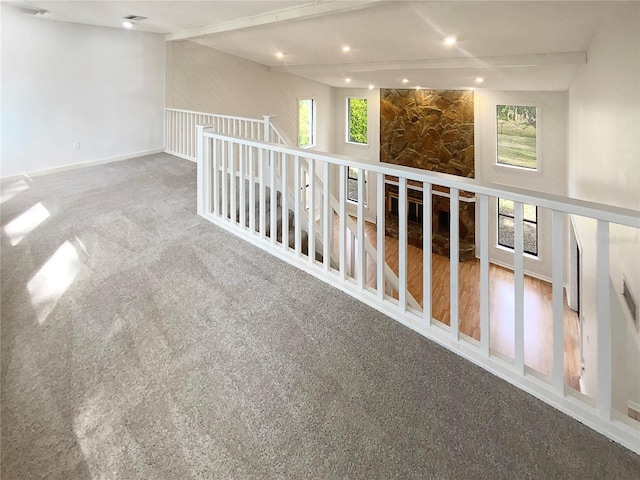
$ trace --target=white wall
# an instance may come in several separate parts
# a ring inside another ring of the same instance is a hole
[[[27,15],[3,3],[1,25],[2,140],[1,177],[50,169],[73,164],[132,156],[163,148],[164,66],[164,41],[161,35],[46,20]],[[80,142],[80,149],[73,149],[75,141]]]
[[[618,4],[603,21],[588,50],[588,63],[580,68],[569,91],[570,128],[569,139],[568,194],[573,197],[640,210],[640,100],[640,3]],[[626,350],[626,376],[614,384],[616,407],[624,410],[624,396],[640,404],[640,327],[634,325],[620,296],[623,275],[627,277],[636,302],[640,302],[640,234],[635,230],[612,225],[608,244],[611,258],[611,280],[615,294],[612,298],[613,332],[612,342],[614,351]],[[593,264],[596,248],[594,223],[575,217],[576,233],[581,244],[584,266],[583,271],[582,312],[585,367],[583,381],[586,394],[595,395],[597,378],[596,346],[597,336],[595,308],[595,270]],[[624,366],[618,357],[614,357],[614,378],[619,379]]]
[[[477,90],[474,95],[475,113],[475,136],[476,178],[485,183],[496,183],[520,187],[558,195],[566,195],[568,92],[510,92]],[[354,89],[336,89],[335,152],[341,155],[352,156],[372,164],[379,163],[380,133],[380,90]],[[500,104],[534,105],[538,107],[539,169],[535,172],[496,166],[496,106]],[[539,209],[539,259],[529,258],[525,260],[525,272],[537,277],[549,280],[551,276],[551,223],[550,212]],[[351,144],[346,141],[347,101],[349,97],[368,98],[368,118],[369,144],[365,146]],[[492,214],[490,218],[491,246],[490,251],[491,261],[508,266],[513,266],[513,253],[497,246],[496,206],[491,204]],[[374,181],[370,181],[368,186],[370,203],[365,212],[367,219],[374,220],[377,194]]]
[[[293,142],[297,142],[297,99],[302,98],[312,98],[316,99],[317,121],[317,150],[331,151],[333,147],[334,96],[332,88],[291,74],[270,72],[268,67],[188,41],[167,42],[166,51],[167,66],[166,77],[167,91],[166,102],[168,107],[255,118],[260,118],[264,115],[276,115],[274,122],[280,132]]]
[[[378,164],[380,160],[380,90],[340,88],[335,90],[335,129],[334,152],[340,155],[352,157],[369,164]],[[368,145],[361,145],[347,142],[348,108],[347,104],[348,98],[362,98],[367,99],[367,121]],[[376,220],[377,191],[376,186],[376,179],[370,174],[367,185],[367,198],[368,202],[365,209],[365,219],[372,221]],[[339,185],[339,172],[334,173],[333,185],[337,187],[334,192],[337,198]],[[347,201],[347,210],[355,214],[357,205]]]
[[[566,195],[567,136],[568,102],[567,92],[506,92],[479,90],[475,91],[475,136],[476,178],[485,184],[494,183],[508,185],[558,195]],[[497,138],[496,106],[508,104],[537,106],[538,166],[537,171],[501,166],[496,164]],[[551,277],[551,213],[538,208],[538,258],[525,258],[525,272],[548,281]],[[490,206],[490,257],[492,262],[509,266],[513,266],[513,253],[497,246],[497,207],[493,201]]]

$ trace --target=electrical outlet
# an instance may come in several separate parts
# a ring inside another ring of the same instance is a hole
[[[81,144],[80,141],[74,141],[73,144],[73,149],[75,150],[79,150],[81,148]]]

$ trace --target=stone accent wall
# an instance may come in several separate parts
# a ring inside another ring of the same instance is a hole
[[[381,89],[380,161],[395,164],[473,178],[475,173],[474,142],[474,91],[446,91]],[[432,253],[449,257],[449,198],[437,195],[432,195]],[[462,262],[475,259],[475,203],[459,202],[459,257]],[[386,235],[397,238],[398,218],[391,199],[399,191],[396,186],[387,183],[385,193],[387,198]],[[408,239],[410,244],[422,247],[422,223],[413,221],[411,216],[408,220]],[[421,195],[409,188],[409,202],[421,202]],[[460,192],[461,197],[473,197],[467,192]],[[434,188],[448,194],[448,189]]]
[[[419,168],[473,178],[475,173],[474,158],[474,91],[453,91],[381,89],[380,161],[395,164]]]

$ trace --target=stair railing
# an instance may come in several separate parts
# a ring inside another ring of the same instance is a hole
[[[640,424],[613,407],[612,396],[614,381],[612,374],[612,327],[608,237],[611,223],[637,231],[640,227],[640,212],[505,186],[484,185],[475,180],[393,165],[367,164],[354,159],[267,142],[219,134],[198,126],[198,213],[203,217],[299,268],[336,287],[548,403],[636,452],[640,452]],[[564,334],[564,245],[566,217],[591,218],[597,225],[594,259],[597,283],[597,388],[586,396],[565,385]],[[547,211],[552,220],[550,261],[553,266],[550,307],[552,319],[551,344],[546,354],[552,361],[549,372],[537,370],[528,364],[525,348],[524,239],[523,205],[532,205]],[[492,344],[490,313],[489,241],[490,237],[489,205],[498,199],[512,200],[514,207],[513,333],[510,353],[496,351]],[[364,172],[383,192],[385,175],[398,177],[398,298],[389,297],[386,290],[387,265],[384,257],[385,215],[384,197],[378,196],[376,234],[378,249],[366,249],[364,206],[360,202],[353,222],[346,214],[346,175],[349,167],[358,169],[358,198],[364,198]],[[463,321],[467,320],[460,291],[461,283],[470,279],[460,278],[459,231],[460,192],[470,192],[476,196],[479,268],[479,304],[476,333],[466,332]],[[433,317],[432,294],[444,285],[432,285],[431,204],[433,186],[449,191],[450,220],[449,279],[449,318],[447,323]],[[410,181],[422,187],[424,224],[422,256],[422,309],[413,305],[408,294],[408,251],[407,188]],[[288,215],[283,215],[282,235],[278,239],[274,212],[267,220],[264,193],[270,187],[270,204],[274,205],[279,190],[282,211],[293,210],[294,242],[290,242],[285,232],[289,230]],[[259,209],[250,208],[248,221],[228,212],[245,212],[248,203],[254,205],[255,198],[226,191],[228,178],[248,178],[249,193],[259,188]],[[355,269],[347,268],[347,234],[355,230]],[[305,206],[301,195],[301,179],[304,171],[309,172],[310,203]],[[337,169],[339,194],[335,202],[331,199],[332,169]],[[301,230],[305,222],[310,242],[307,255],[301,251]],[[334,211],[338,213],[338,243],[332,243]],[[317,200],[322,223],[316,224],[315,215],[303,213],[303,206],[315,213]],[[321,239],[322,256],[316,257],[313,246],[317,238]],[[375,271],[367,272],[367,256],[375,256]],[[373,287],[365,280],[368,273],[375,275],[376,282]],[[268,220],[271,228],[269,234],[265,226]]]
[[[384,280],[390,294],[394,291],[399,292],[400,286],[398,277],[385,261],[384,266]],[[272,120],[274,117],[269,118],[270,126],[270,141],[282,145],[293,146],[292,142],[278,131]],[[347,214],[345,209],[344,215],[347,231],[351,238],[351,244],[355,244],[358,238],[358,224]],[[375,262],[378,258],[376,248],[363,232],[364,245],[363,246],[366,252]],[[341,218],[340,203],[330,190],[328,196],[329,204],[333,211]],[[313,170],[314,180],[323,197],[325,193],[323,180],[317,172]],[[421,306],[411,293],[407,291],[407,299],[410,307],[417,309],[421,309]],[[309,163],[306,157],[300,157],[301,166],[309,175],[312,171],[309,166]],[[354,265],[355,256],[351,255],[350,259],[351,261],[348,265],[350,269],[354,269]],[[323,244],[323,240],[317,232],[317,241]],[[278,184],[281,189],[280,175],[277,175]],[[321,216],[320,221],[321,229],[323,220]],[[337,260],[334,255],[333,261]]]
[[[267,116],[261,120],[221,116],[178,110],[167,112],[166,151],[198,162],[198,213],[205,218],[353,296],[564,412],[640,454],[640,423],[631,419],[615,407],[612,394],[614,387],[612,345],[612,300],[616,294],[610,275],[610,231],[618,232],[620,228],[631,229],[630,237],[637,238],[640,227],[640,212],[503,186],[485,185],[473,180],[403,167],[363,163],[358,160],[289,147]],[[586,220],[595,225],[593,263],[595,274],[596,331],[592,333],[592,342],[597,345],[597,386],[585,395],[568,387],[564,380],[564,242],[567,219]],[[535,206],[551,218],[549,261],[553,267],[550,309],[552,319],[551,346],[546,355],[552,363],[548,371],[539,371],[528,365],[525,349],[524,238],[523,205]],[[450,219],[449,292],[449,323],[443,323],[432,315],[432,294],[443,285],[432,285],[432,255],[422,255],[423,289],[422,308],[418,309],[408,293],[408,274],[407,189],[409,182],[422,186],[424,211],[423,252],[431,252],[431,199],[434,186],[449,191]],[[514,201],[513,326],[511,352],[506,355],[494,349],[490,319],[489,242],[490,210],[499,198]],[[349,166],[358,169],[358,198],[364,198],[364,171],[376,185],[379,192],[384,191],[386,174],[398,178],[398,252],[397,299],[388,294],[390,273],[385,262],[385,205],[381,194],[376,205],[378,248],[367,249],[363,205],[358,206],[354,221],[345,213],[346,173]],[[459,262],[459,208],[461,191],[474,193],[477,204],[477,255],[479,259],[479,292],[478,331],[472,335],[464,331]],[[294,240],[292,247],[284,234],[288,228],[288,215],[283,215],[282,236],[277,239],[275,213],[264,219],[267,187],[271,205],[275,205],[279,191],[282,211],[293,210]],[[367,284],[364,273],[366,258],[375,255],[375,286]],[[348,268],[346,249],[348,233],[356,244],[354,268]],[[339,172],[338,197],[332,200],[330,167]],[[339,239],[336,246],[331,241],[334,211],[339,215]],[[307,173],[311,192],[308,203],[302,196],[301,176]],[[303,222],[307,227],[310,243],[307,255],[301,249]],[[259,209],[249,208],[249,219],[245,218],[246,203],[256,204],[255,186],[259,188]],[[245,198],[245,182],[228,182],[222,182],[222,178],[247,178],[250,194]],[[317,242],[324,253],[319,259],[312,253]],[[315,207],[318,201],[321,221],[316,223]],[[239,206],[240,218],[229,214]]]

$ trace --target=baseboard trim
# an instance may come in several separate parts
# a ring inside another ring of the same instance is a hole
[[[194,158],[180,153],[164,149],[163,152],[192,162],[197,163],[197,159]]]
[[[524,274],[531,277],[544,281],[548,283],[552,283],[552,279],[543,275],[538,274],[525,269]],[[491,258],[489,262],[494,264],[507,269],[513,271],[514,269],[513,265],[509,265],[508,263],[495,260],[495,259]]]
[[[58,167],[22,173],[5,177],[0,177],[3,180],[9,180],[19,178],[25,176],[34,177],[67,171],[82,168],[94,166],[121,161],[152,154],[161,153],[166,151],[162,148],[157,148],[143,151],[125,154],[91,161],[65,165]]]

